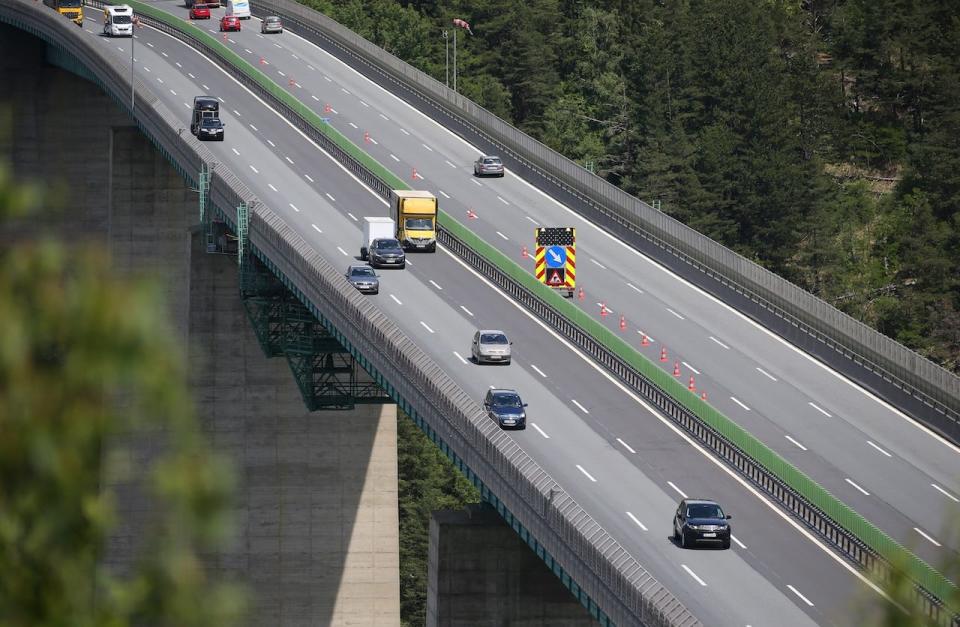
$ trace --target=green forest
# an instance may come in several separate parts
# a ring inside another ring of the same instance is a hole
[[[452,35],[454,17],[469,21],[473,34],[458,30],[458,90],[555,149],[645,201],[659,201],[661,210],[772,270],[956,373],[960,368],[960,148],[960,4],[952,0],[527,0],[302,0],[440,80],[446,79],[445,29]]]

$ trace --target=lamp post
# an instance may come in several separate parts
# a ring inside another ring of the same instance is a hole
[[[446,64],[445,67],[445,84],[449,89],[449,65],[450,61],[449,42],[448,33],[447,29],[443,29],[442,36],[445,41]]]
[[[135,56],[134,58],[135,40],[136,36],[135,33],[137,28],[142,28],[142,24],[141,24],[138,16],[134,15],[131,20],[132,21],[131,38],[131,58],[130,62],[131,72],[131,115],[135,116],[135,74]]]

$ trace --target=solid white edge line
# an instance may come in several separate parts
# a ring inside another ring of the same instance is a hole
[[[617,442],[619,443],[631,453],[636,455],[636,451],[624,441],[620,438],[618,438],[620,437],[616,438]]]
[[[542,377],[547,379],[547,375],[538,367],[534,364],[530,364],[531,368],[532,368]]]
[[[930,483],[931,487],[932,487],[946,496],[955,502],[960,503],[960,499],[951,494],[936,484]]]
[[[550,439],[550,436],[546,433],[535,423],[531,422],[531,426],[535,429],[546,439]]]
[[[580,465],[576,463],[576,468],[580,470],[591,482],[597,482],[597,480]]]
[[[788,584],[787,587],[797,596],[806,603],[809,607],[814,607],[814,604],[802,594],[792,585]]]
[[[687,494],[686,494],[681,490],[671,481],[667,481],[667,484],[672,488],[684,498],[688,498]]]
[[[893,456],[888,452],[874,443],[873,441],[867,440],[868,445],[869,445],[878,451],[882,454],[889,458]]]
[[[394,300],[397,304],[402,306],[402,302],[393,294],[390,294],[390,298]]]
[[[627,510],[626,514],[630,519],[644,531],[648,531],[648,528],[630,512]]]
[[[799,448],[804,451],[808,451],[807,447],[806,447],[789,435],[787,435],[783,436]]]
[[[862,493],[866,496],[870,496],[870,493],[849,478],[845,478],[845,481]]]
[[[453,354],[464,364],[468,364],[469,362],[460,355],[457,351],[453,351]]]
[[[681,564],[682,568],[703,587],[707,586],[706,582],[702,579],[692,570],[685,564]]]
[[[920,529],[916,527],[912,528],[919,534],[933,544],[938,547],[942,546],[941,544],[926,533]]]

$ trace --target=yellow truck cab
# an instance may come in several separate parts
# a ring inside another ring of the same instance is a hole
[[[43,0],[44,4],[71,20],[82,28],[84,16],[83,13],[84,0]]]
[[[402,190],[391,190],[391,216],[396,224],[396,236],[405,250],[415,250],[429,252],[434,252],[436,247],[436,223],[438,202],[436,196],[426,191]]]

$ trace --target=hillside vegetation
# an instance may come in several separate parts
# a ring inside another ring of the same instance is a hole
[[[960,105],[960,6],[953,0],[524,0],[304,0],[441,81],[446,76],[443,32],[456,16],[470,22],[474,35],[458,32],[459,89],[485,107],[640,198],[661,203],[662,210],[794,282],[882,332],[956,372],[960,370]]]

